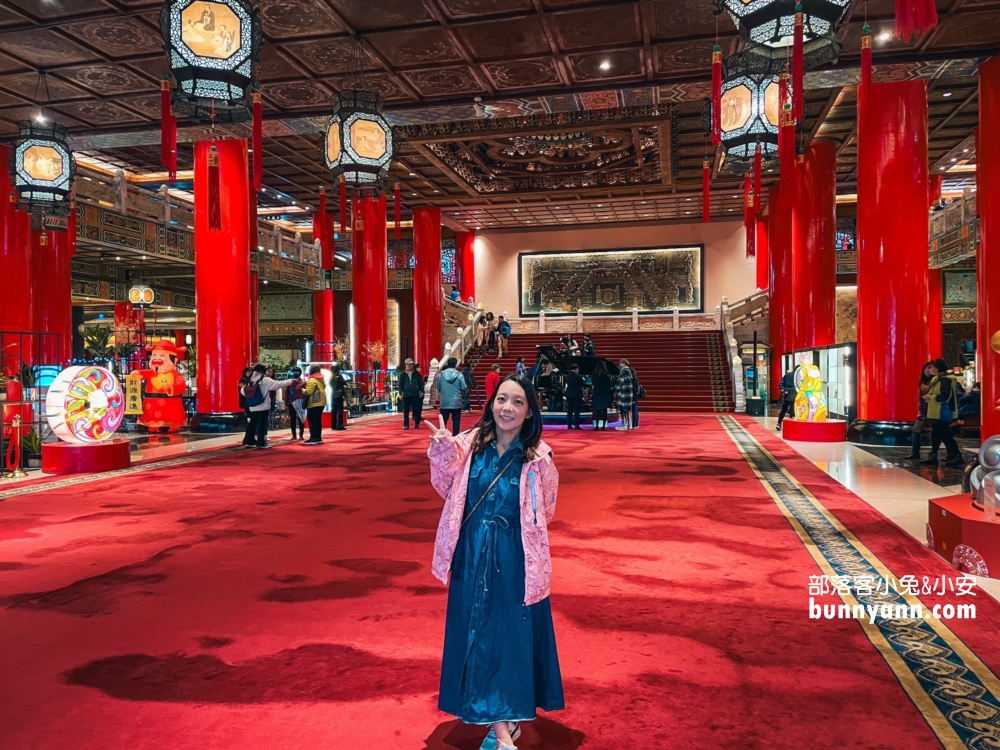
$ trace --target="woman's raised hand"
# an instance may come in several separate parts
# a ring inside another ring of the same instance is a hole
[[[451,431],[447,428],[445,417],[439,414],[439,426],[436,426],[428,420],[424,420],[423,424],[427,426],[433,433],[431,438],[435,443],[439,443],[443,441],[452,441],[454,437]]]

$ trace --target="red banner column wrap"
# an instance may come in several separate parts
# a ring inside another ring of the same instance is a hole
[[[68,236],[65,231],[46,231],[32,229],[31,234],[32,290],[34,330],[41,333],[59,334],[56,336],[44,336],[41,341],[41,364],[65,366],[72,357],[72,293],[70,251]]]
[[[928,114],[926,82],[916,81],[873,85],[867,105],[867,122],[859,134],[858,236],[858,416],[861,421],[902,422],[912,421],[917,411],[919,375],[928,355],[927,312],[928,288],[928,225],[927,218],[928,162]]]
[[[768,223],[766,217],[760,216],[756,223],[756,288],[760,290],[767,290],[769,287],[769,277],[770,273]],[[769,211],[776,209],[770,208]]]
[[[992,136],[978,139],[977,152],[978,176],[978,207],[981,224],[981,245],[978,255],[977,275],[978,295],[977,301],[978,331],[977,362],[982,389],[981,428],[982,440],[1000,434],[1000,282],[1000,162],[1000,143]],[[979,68],[979,112],[981,132],[992,134],[1000,133],[1000,56],[991,59]]]
[[[2,280],[3,300],[0,304],[0,330],[28,332],[33,330],[33,322],[31,298],[31,265],[28,239],[24,227],[18,232],[17,223],[27,224],[28,216],[16,210],[16,194],[12,189],[9,172],[6,168],[0,168],[0,276]],[[5,366],[17,359],[19,352],[15,351],[19,341],[15,337],[0,343],[0,366]],[[0,146],[0,165],[8,164],[10,149],[6,146]]]
[[[930,358],[943,357],[943,305],[942,278],[940,269],[929,269],[928,276],[928,325]],[[928,198],[929,206],[932,206],[942,199],[943,175],[930,175],[929,181]]]
[[[335,358],[334,342],[335,336],[334,321],[334,295],[333,290],[319,290],[313,292],[313,314],[314,318],[313,347],[313,360],[323,362],[333,362]]]
[[[468,303],[470,299],[474,300],[476,295],[475,276],[475,254],[474,250],[475,238],[475,231],[456,233],[455,241],[456,245],[456,261],[458,285],[462,301]]]
[[[240,412],[238,389],[233,386],[239,380],[251,347],[249,244],[249,175],[247,143],[245,139],[215,140],[219,161],[220,229],[211,229],[209,219],[209,157],[212,141],[199,141],[194,144],[195,247],[196,323],[198,382],[197,410],[202,415]]]
[[[769,199],[768,233],[770,268],[769,295],[769,340],[772,350],[770,396],[776,399],[782,374],[781,355],[791,351],[792,256],[791,219],[790,209],[783,200],[780,185],[772,185],[769,189]]]
[[[836,339],[836,143],[817,140],[806,150],[798,171],[798,194],[794,221],[793,254],[793,283],[794,341],[797,349],[834,345]]]
[[[378,199],[364,198],[359,205],[360,218],[363,223],[360,240],[362,245],[361,258],[355,252],[355,267],[353,293],[355,312],[357,367],[363,370],[371,369],[371,359],[365,351],[365,344],[379,342],[387,347],[387,251],[386,206],[385,195]],[[386,354],[381,362],[384,369],[387,365]]]
[[[442,331],[443,300],[441,258],[441,208],[431,207],[415,207],[413,211],[413,237],[415,260],[414,289],[414,323],[416,360],[421,364],[425,373],[430,373],[429,364],[432,358],[440,358],[443,352]],[[459,253],[459,242],[456,238],[456,253]]]

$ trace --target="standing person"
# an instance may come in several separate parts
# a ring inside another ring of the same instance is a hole
[[[945,443],[946,451],[945,465],[953,467],[963,466],[964,462],[957,444],[951,433],[951,423],[957,418],[959,397],[957,380],[944,359],[934,359],[931,367],[933,376],[928,386],[928,392],[923,397],[927,404],[926,418],[931,425],[931,436],[932,442],[930,456],[920,463],[927,465],[938,465],[937,454],[941,443]]]
[[[981,383],[978,381],[973,383],[971,391],[959,398],[959,407],[958,416],[962,418],[980,414],[981,408]]]
[[[450,418],[452,422],[454,435],[458,435],[460,431],[463,393],[467,388],[464,377],[456,368],[458,363],[456,358],[452,357],[447,360],[445,369],[440,372],[435,381],[435,386],[439,393],[439,409],[446,422]]]
[[[486,327],[487,351],[491,352],[495,351],[497,345],[496,338],[496,320],[492,312],[487,312],[485,317]]]
[[[303,418],[305,411],[301,402],[305,385],[302,376],[302,370],[296,367],[289,372],[295,382],[285,390],[284,398],[288,413],[292,440],[297,439],[296,433],[298,430],[298,439],[305,440],[305,423]]]
[[[414,422],[414,428],[419,429],[422,417],[422,408],[425,391],[425,384],[421,375],[416,370],[413,358],[407,358],[404,363],[404,370],[400,375],[399,379],[403,410],[403,430],[409,430],[409,417],[412,412]]]
[[[574,363],[569,366],[569,371],[565,376],[565,396],[567,403],[567,423],[568,429],[582,430],[581,423],[581,411],[584,393],[583,392],[585,381],[584,377],[579,374],[579,366]]]
[[[326,394],[326,385],[320,368],[317,364],[309,367],[309,374],[303,392],[310,435],[309,440],[305,441],[304,445],[318,445],[322,443],[322,414],[327,405]]]
[[[782,402],[781,409],[777,421],[776,430],[781,431],[783,420],[788,412],[793,412],[793,407],[796,393],[794,381],[794,368],[785,373],[782,377],[779,383],[779,391]]]
[[[252,366],[250,367],[245,367],[242,372],[242,375],[238,383],[239,395],[239,406],[243,411],[248,424],[251,416],[249,408],[247,404],[246,398],[243,393],[243,387],[249,384],[252,373]]]
[[[247,401],[251,416],[243,440],[243,445],[260,449],[269,448],[266,439],[268,420],[271,407],[270,394],[294,383],[292,379],[277,381],[266,375],[265,365],[259,364],[254,366],[249,383],[240,389]]]
[[[502,314],[497,325],[497,337],[498,359],[504,356],[508,351],[508,341],[511,334],[511,326]]]
[[[519,722],[535,720],[537,707],[549,712],[565,708],[550,602],[551,562],[547,529],[555,513],[559,477],[549,446],[542,441],[542,417],[533,387],[527,379],[512,376],[503,381],[476,428],[457,437],[450,435],[442,415],[439,428],[426,421],[433,433],[428,452],[433,487],[445,500],[436,536],[432,573],[449,587],[438,707],[466,723],[491,727],[481,747],[493,750],[512,750],[520,732]]]
[[[527,369],[524,363],[524,356],[519,356],[517,362],[515,369],[515,375],[522,377],[527,377]]]
[[[481,349],[485,349],[488,342],[489,326],[486,314],[484,313],[480,315],[477,325],[476,340],[476,346]]]
[[[471,413],[471,396],[477,385],[474,373],[472,367],[466,367],[464,363],[459,366],[466,383],[467,388],[463,396],[463,412],[467,413]],[[482,405],[478,401],[478,392],[477,394],[477,409]]]
[[[453,285],[450,295],[450,299],[454,302],[461,302],[461,297],[458,287]]]
[[[277,395],[279,388],[268,392],[269,404],[269,409],[267,421],[267,428],[270,429],[273,425],[275,419]],[[275,378],[275,371],[273,366],[267,366],[265,372],[265,377],[273,379]]]
[[[921,437],[924,432],[931,429],[926,417],[928,403],[923,397],[928,393],[930,382],[933,378],[933,362],[928,362],[923,366],[919,386],[918,413],[912,429],[911,442],[912,447],[911,454],[907,456],[907,460],[918,460],[922,457],[920,453],[921,445]]]
[[[335,431],[341,431],[346,429],[344,422],[344,408],[345,390],[347,383],[346,378],[342,375],[340,365],[334,364],[331,369],[331,375],[330,384],[332,392],[331,415],[331,429]]]
[[[584,342],[582,348],[582,356],[594,357],[596,353],[596,346],[590,334],[584,334]]]
[[[494,364],[486,377],[485,386],[485,394],[486,402],[488,403],[497,389],[501,381],[500,370],[500,365]]]
[[[593,416],[595,430],[605,431],[607,426],[608,411],[612,404],[612,379],[604,360],[599,360],[591,377],[593,392]]]
[[[626,431],[631,430],[632,408],[635,396],[634,381],[627,359],[621,359],[619,365],[619,375],[615,387],[615,398],[618,411],[621,417],[622,424],[615,430]]]
[[[629,367],[633,380],[633,384],[634,396],[631,415],[632,419],[631,424],[631,429],[638,429],[639,425],[639,400],[646,397],[646,392],[639,380],[635,368]]]

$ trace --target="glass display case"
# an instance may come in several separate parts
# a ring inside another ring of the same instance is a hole
[[[771,353],[771,348],[768,344],[747,342],[739,344],[739,355],[742,361],[746,398],[758,397],[767,402],[769,401],[769,369]],[[756,360],[754,351],[756,346]]]
[[[829,418],[844,420],[851,424],[857,417],[857,378],[856,343],[847,342],[831,346],[799,350],[793,354],[786,354],[782,356],[783,373],[787,371],[803,361],[810,361],[819,368],[822,377],[824,394],[826,398]]]

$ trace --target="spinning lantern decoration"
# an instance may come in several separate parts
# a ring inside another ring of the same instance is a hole
[[[155,296],[153,291],[149,286],[142,284],[136,284],[131,287],[128,294],[129,302],[134,305],[150,305],[154,302]]]
[[[778,157],[778,141],[781,111],[779,80],[777,76],[763,76],[745,72],[740,65],[742,59],[738,56],[725,62],[725,78],[722,85],[720,126],[722,145],[725,151],[724,167],[730,172],[741,175],[754,171],[756,158],[759,150],[761,164],[768,166]],[[707,131],[711,128],[712,106],[709,100],[703,113],[703,125]],[[755,187],[759,193],[759,176],[755,181]]]
[[[321,143],[322,157],[327,167],[340,177],[342,214],[344,208],[346,188],[381,190],[397,148],[396,134],[382,114],[383,96],[367,89],[364,76],[364,51],[359,37],[355,37],[352,48],[352,72],[350,85],[332,98],[333,115],[328,122]]]
[[[121,424],[125,411],[125,400],[121,386],[115,375],[105,368],[94,366],[74,366],[61,371],[49,386],[46,398],[46,418],[55,435],[64,441],[77,444],[93,444],[109,439]]]
[[[213,119],[230,123],[246,121],[249,117],[248,88],[254,79],[254,70],[261,43],[261,28],[258,14],[249,0],[169,0],[162,6],[160,18],[161,31],[167,46],[170,69],[178,85],[173,97],[173,109],[196,120]]]
[[[68,216],[70,212],[69,195],[75,173],[75,161],[66,141],[66,128],[38,114],[35,121],[26,120],[18,122],[19,136],[16,146],[10,153],[10,171],[13,186],[19,194],[18,208],[32,213]]]

